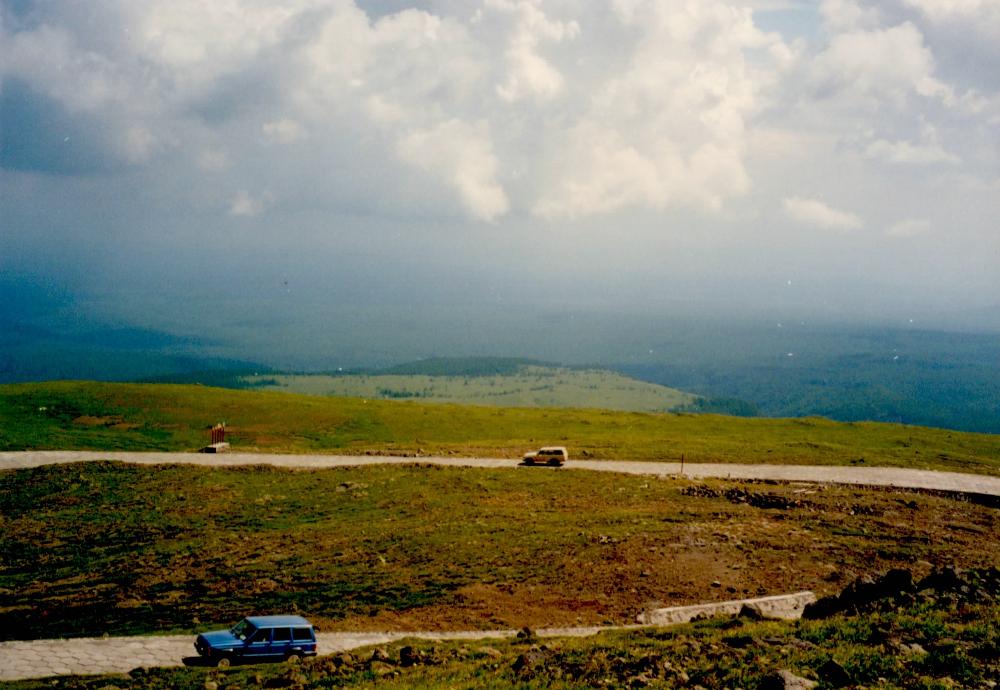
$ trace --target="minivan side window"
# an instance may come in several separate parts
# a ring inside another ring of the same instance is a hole
[[[312,641],[313,638],[311,630],[308,628],[294,628],[292,632],[293,632],[293,639],[297,641]]]
[[[291,630],[288,628],[275,628],[273,635],[273,643],[283,642],[291,641]]]

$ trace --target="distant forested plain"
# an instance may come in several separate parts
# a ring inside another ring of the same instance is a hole
[[[897,332],[870,330],[827,339],[802,338],[786,351],[762,356],[753,352],[742,358],[709,362],[697,357],[673,362],[623,363],[612,368],[641,380],[664,383],[698,394],[751,401],[764,417],[793,417],[811,414],[841,421],[881,421],[1000,434],[1000,338],[992,335],[962,334],[921,331]]]
[[[822,416],[841,421],[884,421],[1000,434],[1000,334],[944,331],[904,324],[889,326],[814,324],[797,320],[758,319],[729,320],[582,312],[467,313],[450,309],[447,314],[427,312],[409,318],[405,335],[392,315],[342,313],[310,329],[220,327],[199,338],[136,328],[65,327],[20,316],[0,321],[0,383],[68,379],[186,382],[233,388],[262,388],[277,384],[279,374],[322,374],[332,376],[514,377],[520,367],[554,365],[579,370],[608,370],[699,397],[676,401],[674,409],[745,416],[791,417]],[[420,398],[432,385],[416,389],[386,385],[382,397]],[[568,401],[551,397],[535,404],[580,406],[596,404],[592,400]],[[523,404],[515,400],[501,399],[498,404]]]

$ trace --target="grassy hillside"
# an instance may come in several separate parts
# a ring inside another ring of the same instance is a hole
[[[666,411],[694,404],[698,397],[672,388],[640,381],[610,371],[573,369],[525,364],[521,364],[499,375],[483,371],[463,375],[407,373],[390,374],[316,375],[285,375],[271,374],[244,377],[244,381],[251,386],[266,390],[277,390],[314,395],[342,396],[384,399],[412,399],[422,401],[516,407],[600,407],[606,409],[637,411]]]
[[[0,473],[0,639],[179,631],[232,622],[247,614],[299,610],[327,630],[512,628],[524,625],[627,623],[654,601],[669,605],[814,589],[823,593],[858,574],[923,563],[984,567],[1000,560],[996,509],[931,495],[837,487],[704,483],[545,469],[491,470],[385,466],[298,471],[261,467],[138,466],[115,463],[82,463]]]
[[[76,382],[0,385],[0,449],[73,449],[194,450],[206,444],[210,425],[226,420],[231,432],[228,438],[236,449],[287,452],[456,454],[517,457],[527,448],[556,443],[569,446],[571,456],[644,460],[675,459],[684,454],[688,461],[718,462],[896,466],[1000,474],[1000,436],[877,423],[839,423],[817,418],[766,419],[545,408],[508,408],[303,396],[284,393],[228,390],[197,386]]]

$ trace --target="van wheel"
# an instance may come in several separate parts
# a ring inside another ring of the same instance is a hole
[[[523,462],[527,465],[534,465],[534,459],[530,458],[525,458]]]
[[[290,652],[286,657],[286,662],[292,665],[298,665],[302,660],[302,654],[299,652]]]
[[[226,669],[230,667],[232,662],[231,658],[227,656],[220,656],[216,661],[216,667],[222,669]]]
[[[554,466],[553,467],[561,465],[561,462],[557,459],[553,459],[548,462],[549,467],[550,466]]]

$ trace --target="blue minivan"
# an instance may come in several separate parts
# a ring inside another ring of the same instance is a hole
[[[286,660],[290,658],[317,655],[315,629],[304,617],[293,615],[273,616],[254,616],[245,618],[230,629],[207,632],[198,635],[195,642],[195,648],[198,654],[221,667],[225,667],[240,660],[252,663],[261,661]]]

